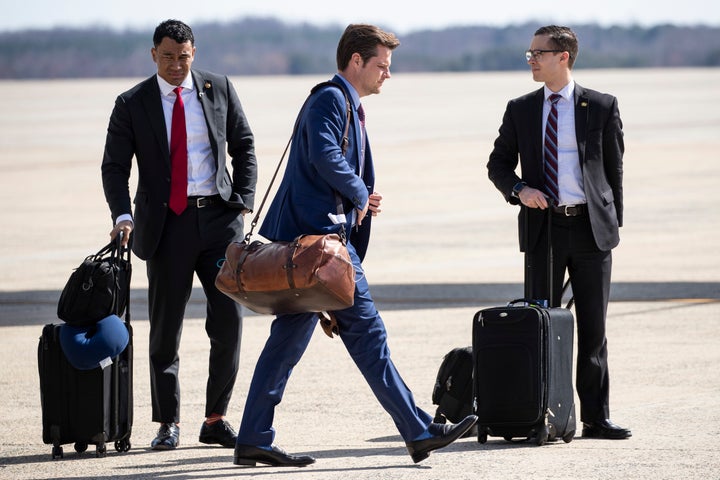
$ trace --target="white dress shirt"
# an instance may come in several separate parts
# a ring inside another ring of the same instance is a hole
[[[185,109],[188,157],[188,196],[206,196],[218,194],[215,178],[217,167],[211,149],[205,117],[193,82],[192,75],[188,75],[181,85],[183,87],[182,96]],[[171,135],[172,113],[176,97],[174,90],[176,86],[172,85],[158,75],[156,77],[159,85],[169,148]],[[133,221],[130,213],[119,215],[115,224],[125,220]]]
[[[188,196],[204,196],[213,195],[218,193],[215,181],[216,169],[216,163],[211,150],[206,122],[202,107],[198,98],[198,94],[193,82],[192,75],[188,75],[181,85],[183,87],[182,94],[185,110],[187,137],[188,161]],[[177,87],[168,83],[158,75],[157,77],[160,88],[168,141],[169,146],[172,121],[172,112],[176,97],[173,90]]]
[[[553,92],[545,86],[545,101],[543,105],[543,132],[544,132],[551,105],[548,99],[551,94],[556,93],[563,97],[557,102],[558,120],[558,172],[559,194],[559,205],[575,205],[587,203],[583,185],[583,181],[578,152],[575,125],[574,93],[575,83],[573,79],[565,87],[558,92]]]

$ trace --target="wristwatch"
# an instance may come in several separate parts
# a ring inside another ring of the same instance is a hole
[[[514,185],[512,191],[512,196],[519,199],[519,195],[520,191],[528,184],[525,182],[521,181]]]

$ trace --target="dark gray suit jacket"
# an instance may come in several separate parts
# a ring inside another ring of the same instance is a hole
[[[622,185],[624,144],[622,126],[616,97],[584,88],[576,83],[574,96],[575,106],[575,128],[584,187],[592,230],[597,246],[604,251],[614,248],[619,242],[619,232],[623,219],[623,192]],[[544,189],[542,114],[543,110],[544,90],[540,89],[508,102],[499,132],[487,165],[489,178],[510,204],[519,204],[519,200],[511,195],[513,186],[522,180],[533,188]],[[522,208],[518,217],[520,248],[523,252],[532,251],[537,243],[545,217],[544,212],[538,209]],[[519,161],[521,168],[521,175],[515,172]],[[527,225],[524,217],[528,211]]]
[[[102,166],[102,176],[105,195],[114,221],[120,215],[132,212],[135,225],[134,232],[133,251],[140,259],[147,259],[154,254],[161,236],[167,212],[170,189],[170,160],[167,133],[157,79],[155,74],[117,97],[109,123]],[[205,116],[212,151],[217,163],[216,185],[227,206],[231,208],[253,210],[257,168],[254,147],[254,138],[235,90],[227,77],[199,70],[192,70],[192,75]],[[133,156],[137,159],[138,183],[134,201],[135,206],[133,213],[130,205],[129,180]],[[228,171],[226,149],[231,160],[232,177]]]

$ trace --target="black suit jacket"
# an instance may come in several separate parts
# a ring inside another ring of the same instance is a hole
[[[575,112],[575,126],[580,165],[591,225],[596,244],[602,250],[610,250],[619,243],[619,229],[622,225],[623,215],[623,191],[622,186],[624,145],[621,119],[615,97],[582,87],[576,83],[574,92]],[[522,180],[533,188],[544,189],[542,116],[544,96],[544,88],[540,89],[508,102],[499,132],[487,165],[489,178],[510,204],[519,204],[519,200],[511,195],[513,186]],[[523,252],[532,251],[537,243],[545,217],[544,212],[538,209],[522,208],[518,216],[520,248]],[[519,160],[521,168],[521,175],[515,173]]]
[[[167,134],[157,77],[154,75],[117,97],[109,123],[102,166],[103,188],[114,221],[121,214],[133,213],[134,228],[133,252],[142,260],[153,256],[160,239],[168,209],[170,189],[170,158]],[[205,116],[212,151],[217,163],[216,186],[227,207],[252,210],[257,172],[253,135],[233,86],[227,77],[199,70],[192,70],[193,81]],[[133,155],[136,159],[138,168],[137,189],[134,200],[134,213],[130,204],[129,181]],[[232,178],[227,167],[227,154],[231,158]]]

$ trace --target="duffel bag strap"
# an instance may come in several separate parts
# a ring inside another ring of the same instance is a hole
[[[291,135],[282,154],[256,213],[251,222],[249,231],[244,238],[244,243],[248,244],[255,228],[258,223],[260,215],[274,183],[297,130],[299,121],[302,115],[299,114],[294,125]],[[301,113],[305,108],[307,103],[314,93],[324,87],[336,87],[342,92],[345,99],[346,107],[346,119],[341,146],[343,156],[345,155],[349,142],[348,134],[352,109],[344,89],[337,83],[331,81],[327,81],[316,85],[311,91],[310,95],[306,99],[301,109]],[[344,215],[344,211],[342,203],[342,197],[335,191],[336,200],[337,216]],[[340,237],[345,244],[345,232],[343,227]]]

